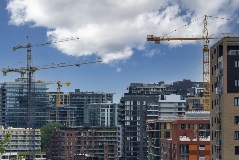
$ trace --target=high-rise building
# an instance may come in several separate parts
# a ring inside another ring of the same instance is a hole
[[[146,121],[149,117],[150,118],[156,119],[158,116],[157,112],[158,106],[158,97],[160,96],[154,95],[123,95],[125,96],[121,98],[120,103],[121,103],[118,108],[118,124],[119,122],[118,131],[118,141],[123,145],[119,147],[118,148],[118,154],[120,159],[143,159],[143,160],[147,158],[147,146],[146,125]]]
[[[225,37],[213,45],[210,49],[210,88],[210,95],[211,127],[211,160],[227,159],[234,160],[239,159],[239,73],[239,38],[233,37]]]
[[[164,82],[155,83],[153,84],[135,83],[131,83],[128,89],[128,93],[124,94],[120,101],[120,105],[118,107],[118,144],[122,144],[122,146],[118,146],[118,155],[119,159],[147,159],[148,153],[148,147],[146,131],[146,121],[150,119],[158,119],[158,117],[169,117],[181,116],[185,114],[186,104],[187,89],[193,87],[199,87],[201,86],[196,84],[199,82],[192,82],[189,80],[180,81],[174,84],[177,86],[164,84]],[[180,86],[186,91],[184,92],[180,92]],[[183,96],[179,94],[179,93],[183,93]]]
[[[5,126],[3,127],[24,128],[28,128],[28,98],[27,100],[28,94],[28,86],[27,79],[25,78],[20,78],[15,80],[15,82],[5,82],[0,84],[0,112],[1,116],[0,121],[0,125]],[[34,86],[32,95],[34,95],[34,99],[33,103],[35,112],[35,122],[34,126],[35,128],[39,128],[46,124],[47,117],[47,105],[48,101],[47,94],[47,88],[46,84],[40,83],[36,83]]]
[[[95,92],[80,92],[80,90],[79,89],[75,89],[75,92],[71,92],[69,93],[70,101],[70,106],[75,106],[77,107],[77,111],[76,124],[78,126],[83,126],[84,124],[84,105],[95,103],[113,103],[113,93]]]

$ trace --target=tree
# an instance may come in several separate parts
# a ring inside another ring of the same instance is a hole
[[[41,133],[41,144],[42,148],[44,148],[45,149],[49,143],[51,139],[51,136],[54,131],[57,131],[60,126],[62,126],[61,124],[54,122],[50,122],[52,123],[49,123],[45,125],[40,129]]]
[[[6,152],[5,147],[8,143],[10,140],[12,136],[10,132],[9,131],[4,135],[4,139],[0,144],[0,153],[1,155],[5,153]]]

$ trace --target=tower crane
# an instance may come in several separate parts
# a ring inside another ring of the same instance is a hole
[[[46,81],[38,80],[37,82],[41,83],[52,84],[57,84],[57,89],[56,98],[55,102],[56,100],[56,107],[59,107],[57,108],[61,107],[60,104],[60,99],[61,93],[60,89],[62,86],[62,84],[66,84],[64,85],[69,86],[71,85],[71,82],[67,82],[57,81]]]
[[[89,62],[77,63],[73,63],[69,64],[63,63],[57,65],[53,65],[41,67],[33,66],[32,61],[32,57],[31,48],[37,46],[43,46],[61,42],[62,42],[80,39],[77,37],[75,37],[58,40],[46,42],[47,43],[37,44],[34,45],[29,42],[29,40],[27,36],[28,43],[25,45],[19,45],[15,47],[13,47],[13,51],[15,51],[22,48],[26,48],[27,50],[27,67],[15,68],[2,68],[3,76],[6,76],[8,72],[19,72],[23,78],[26,73],[27,75],[27,82],[28,86],[27,99],[28,121],[29,135],[29,160],[34,160],[35,158],[35,112],[34,99],[34,95],[35,83],[31,83],[34,82],[34,74],[37,70],[44,69],[56,68],[60,67],[73,66],[79,66],[82,64],[88,64],[93,63],[102,62],[101,59],[97,59],[97,61]]]
[[[210,109],[210,77],[209,58],[209,40],[212,39],[222,39],[220,38],[230,35],[227,33],[220,33],[222,34],[208,36],[208,34],[207,21],[208,17],[213,17],[211,16],[204,15],[203,17],[197,18],[199,19],[203,18],[204,27],[203,30],[203,35],[201,36],[195,36],[181,37],[177,37],[163,36],[157,37],[153,35],[148,35],[147,37],[147,41],[154,41],[156,45],[160,43],[160,41],[165,41],[178,40],[182,41],[187,40],[202,40],[204,41],[203,54],[203,84],[204,92],[203,90],[204,104],[204,110],[209,111]],[[179,29],[173,31],[173,32],[178,30]],[[213,18],[217,18],[219,17],[215,17]]]

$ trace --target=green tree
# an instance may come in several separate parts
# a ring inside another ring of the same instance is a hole
[[[45,125],[40,129],[41,133],[41,144],[42,148],[44,148],[45,149],[49,143],[51,139],[51,136],[54,131],[57,131],[60,126],[62,126],[61,124],[54,122],[50,122],[52,123],[49,123]]]
[[[0,144],[0,153],[1,155],[5,153],[6,152],[5,148],[8,143],[10,140],[12,136],[10,132],[9,131],[4,135],[4,139]]]

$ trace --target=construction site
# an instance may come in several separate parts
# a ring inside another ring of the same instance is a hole
[[[236,20],[205,15],[163,36],[147,35],[146,41],[153,42],[159,46],[161,42],[180,41],[202,41],[202,82],[193,82],[186,80],[173,84],[166,84],[162,81],[153,84],[137,83],[131,83],[117,105],[113,100],[114,93],[94,92],[83,92],[78,89],[69,93],[64,93],[61,88],[71,86],[70,80],[66,82],[59,80],[55,81],[35,80],[35,74],[40,70],[70,67],[79,67],[83,65],[101,63],[101,57],[94,60],[54,64],[39,66],[33,65],[32,48],[78,40],[80,37],[75,37],[46,42],[41,44],[31,44],[29,38],[27,44],[13,47],[14,53],[22,49],[26,49],[26,66],[0,68],[4,76],[8,76],[10,71],[21,74],[14,82],[6,82],[0,83],[0,123],[2,127],[1,134],[7,133],[4,129],[21,128],[10,132],[15,135],[11,147],[7,148],[9,152],[14,152],[21,147],[25,159],[32,160],[58,159],[65,160],[92,159],[117,160],[135,159],[162,160],[221,160],[227,159],[234,160],[239,159],[239,107],[239,52],[239,35],[228,33],[211,34],[208,30],[208,21],[212,19],[237,22]],[[62,124],[60,128],[51,133],[49,144],[43,154],[40,145],[40,128],[52,122]],[[202,20],[203,27],[201,36],[170,36],[176,32],[180,32],[181,28],[188,27],[192,22]],[[48,92],[48,85],[54,85],[57,90]],[[14,154],[15,158],[20,154]],[[12,157],[7,153],[8,158]]]

